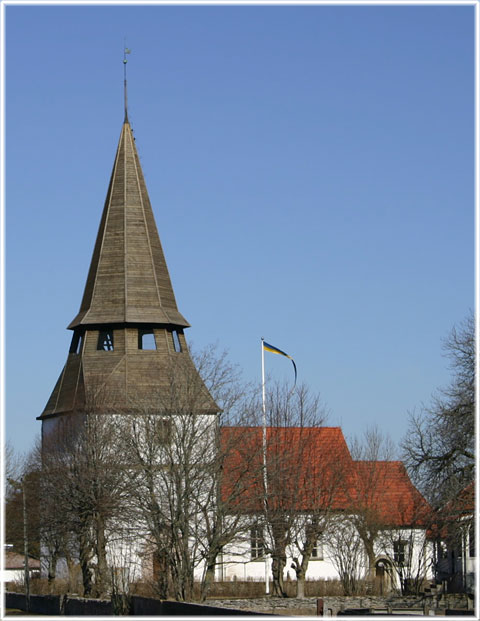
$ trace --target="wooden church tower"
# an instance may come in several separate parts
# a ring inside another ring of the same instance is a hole
[[[156,225],[125,104],[125,115],[95,246],[79,312],[68,326],[73,335],[66,363],[42,414],[38,418],[42,423],[43,433],[66,415],[88,412],[123,413],[173,413],[172,386],[185,394],[196,392],[194,413],[214,414],[220,411],[202,381],[191,359],[184,336],[184,329],[190,325],[178,310],[174,293]]]

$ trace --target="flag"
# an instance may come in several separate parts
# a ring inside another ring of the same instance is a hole
[[[296,365],[292,357],[283,351],[272,345],[267,343],[267,342],[263,341],[263,349],[272,353],[282,355],[290,359],[292,362],[294,368],[295,376],[295,383],[294,383],[296,386],[297,376],[297,370]]]

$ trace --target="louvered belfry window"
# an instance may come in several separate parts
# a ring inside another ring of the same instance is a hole
[[[97,350],[109,351],[113,351],[114,347],[113,329],[99,330],[99,334],[97,346]]]

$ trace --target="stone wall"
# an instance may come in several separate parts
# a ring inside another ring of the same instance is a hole
[[[209,601],[210,605],[226,608],[233,608],[246,611],[280,615],[285,614],[294,615],[297,610],[298,615],[321,616],[336,616],[346,610],[374,610],[380,612],[411,615],[416,614],[448,614],[448,610],[465,610],[473,608],[473,600],[468,598],[464,593],[430,597],[416,596],[360,596],[356,597],[334,596],[319,598],[308,597],[303,599],[266,597],[247,599],[226,599]]]
[[[213,600],[209,601],[210,605],[223,608],[235,608],[247,612],[256,612],[268,614],[276,614],[280,615],[297,611],[299,614],[313,616],[317,615],[317,604],[318,598],[311,597],[299,599],[293,598],[263,597],[259,598],[237,599],[231,599]]]
[[[63,614],[70,616],[111,616],[113,613],[111,602],[109,600],[89,599],[65,597]]]

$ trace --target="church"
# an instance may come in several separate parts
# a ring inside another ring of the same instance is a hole
[[[221,426],[218,421],[220,409],[191,358],[184,332],[190,326],[177,305],[125,103],[125,115],[79,312],[67,326],[73,335],[65,363],[41,416],[44,459],[55,453],[69,453],[61,439],[71,432],[73,420],[113,421],[109,440],[120,455],[135,455],[139,462],[133,467],[128,457],[129,488],[118,478],[114,486],[124,489],[123,505],[135,505],[128,517],[108,505],[99,530],[98,515],[108,503],[92,508],[85,532],[103,535],[83,553],[81,543],[72,544],[70,563],[83,562],[84,585],[100,581],[101,567],[106,575],[111,564],[136,581],[152,576],[163,585],[162,597],[168,594],[169,581],[241,580],[266,581],[267,589],[273,572],[280,584],[283,580],[344,579],[339,532],[347,531],[348,550],[353,554],[353,541],[358,542],[357,579],[368,576],[381,583],[381,589],[401,589],[405,581],[431,579],[431,544],[426,536],[429,506],[412,484],[401,462],[354,462],[339,428],[267,428],[267,454],[262,456],[262,427]],[[61,546],[53,553],[45,548],[44,572],[67,554]],[[192,592],[182,582],[173,595],[186,600]],[[101,461],[96,477],[118,470]],[[369,539],[360,529],[374,529],[376,537]],[[119,539],[129,522],[130,539]],[[197,477],[194,484],[188,479],[194,466]],[[275,485],[273,472],[284,473]],[[96,456],[83,461],[89,468]],[[267,467],[268,492],[263,484]],[[90,451],[92,434],[85,444]],[[175,484],[175,494],[166,493]],[[161,437],[154,447],[150,440]],[[51,487],[54,497],[58,483]],[[115,560],[121,550],[122,561]]]

